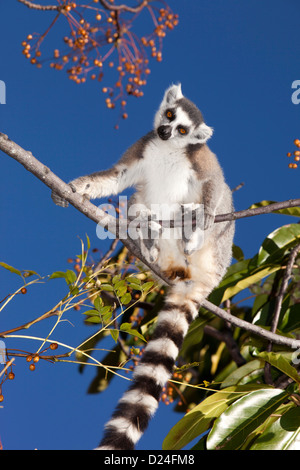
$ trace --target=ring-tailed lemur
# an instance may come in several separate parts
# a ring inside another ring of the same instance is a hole
[[[107,423],[105,433],[98,449],[119,450],[133,449],[145,430],[151,417],[157,409],[162,389],[171,376],[177,356],[190,324],[196,317],[201,303],[219,283],[231,261],[231,253],[234,230],[234,222],[213,223],[215,215],[233,211],[231,191],[224,180],[223,173],[216,157],[209,149],[205,142],[212,136],[212,129],[205,124],[201,112],[193,103],[182,95],[180,84],[168,88],[154,120],[154,130],[133,144],[113,168],[76,179],[70,183],[72,190],[93,199],[119,193],[129,186],[134,186],[137,190],[133,197],[133,202],[146,208],[146,215],[151,214],[151,205],[179,205],[188,211],[201,205],[203,209],[202,229],[195,230],[186,238],[159,237],[142,245],[144,255],[158,266],[165,276],[174,281],[166,297],[165,304],[159,314],[155,331],[134,371],[132,384],[120,400],[111,420]],[[57,204],[65,206],[66,202],[54,193],[53,198]]]

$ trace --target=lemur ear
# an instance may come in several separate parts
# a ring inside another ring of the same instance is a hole
[[[213,133],[213,128],[208,126],[203,122],[194,130],[192,137],[193,143],[205,143],[212,137]]]
[[[181,99],[183,96],[181,89],[181,84],[177,84],[179,85],[173,85],[168,88],[165,93],[163,100],[167,105],[171,105],[176,101],[179,99]]]

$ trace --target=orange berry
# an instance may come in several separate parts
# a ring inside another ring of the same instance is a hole
[[[11,371],[8,375],[8,379],[11,380],[13,380],[15,378],[15,374],[12,372]]]
[[[36,370],[35,369],[35,365],[34,364],[30,364],[29,369],[32,371]]]
[[[3,402],[4,398],[4,397],[1,393],[0,398],[0,402]]]
[[[26,361],[29,362],[33,361],[32,360],[32,356],[30,355],[29,355],[26,357]]]
[[[296,146],[300,146],[300,140],[299,139],[295,139],[294,142],[294,143]]]
[[[23,294],[26,294],[27,292],[27,290],[24,286],[21,290],[22,295]]]
[[[51,343],[50,346],[51,351],[52,350],[56,350],[58,348],[58,344],[56,343]]]
[[[40,359],[39,356],[34,356],[33,361],[35,363],[39,362]]]
[[[289,152],[287,153],[287,157],[291,157],[292,154]]]

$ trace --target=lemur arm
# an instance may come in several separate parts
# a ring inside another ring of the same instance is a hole
[[[117,164],[110,169],[93,173],[89,175],[83,176],[73,180],[69,183],[73,191],[90,199],[100,198],[118,194],[128,187],[135,186],[143,182],[143,152],[146,144],[153,133],[149,133],[131,146],[124,154]],[[52,193],[52,198],[56,204],[65,207],[69,204],[55,193]]]
[[[223,196],[224,178],[223,172],[214,153],[205,145],[200,146],[191,146],[187,154],[199,183],[199,189],[200,193],[199,198],[204,207],[204,222],[203,227],[205,231],[212,226],[218,205]]]
[[[208,179],[203,185],[203,193],[204,215],[204,230],[207,230],[213,224],[219,202],[222,196],[222,189],[220,186],[220,177],[218,178]]]

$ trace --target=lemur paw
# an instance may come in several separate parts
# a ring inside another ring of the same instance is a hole
[[[52,192],[51,195],[51,197],[55,204],[62,207],[68,207],[69,203],[69,202],[57,194],[58,193]]]
[[[149,259],[150,263],[154,263],[158,260],[159,254],[159,249],[154,245],[150,248],[149,253]]]
[[[205,211],[204,218],[204,225],[203,229],[206,230],[210,229],[213,226],[215,217],[214,214],[213,214],[206,212]]]

